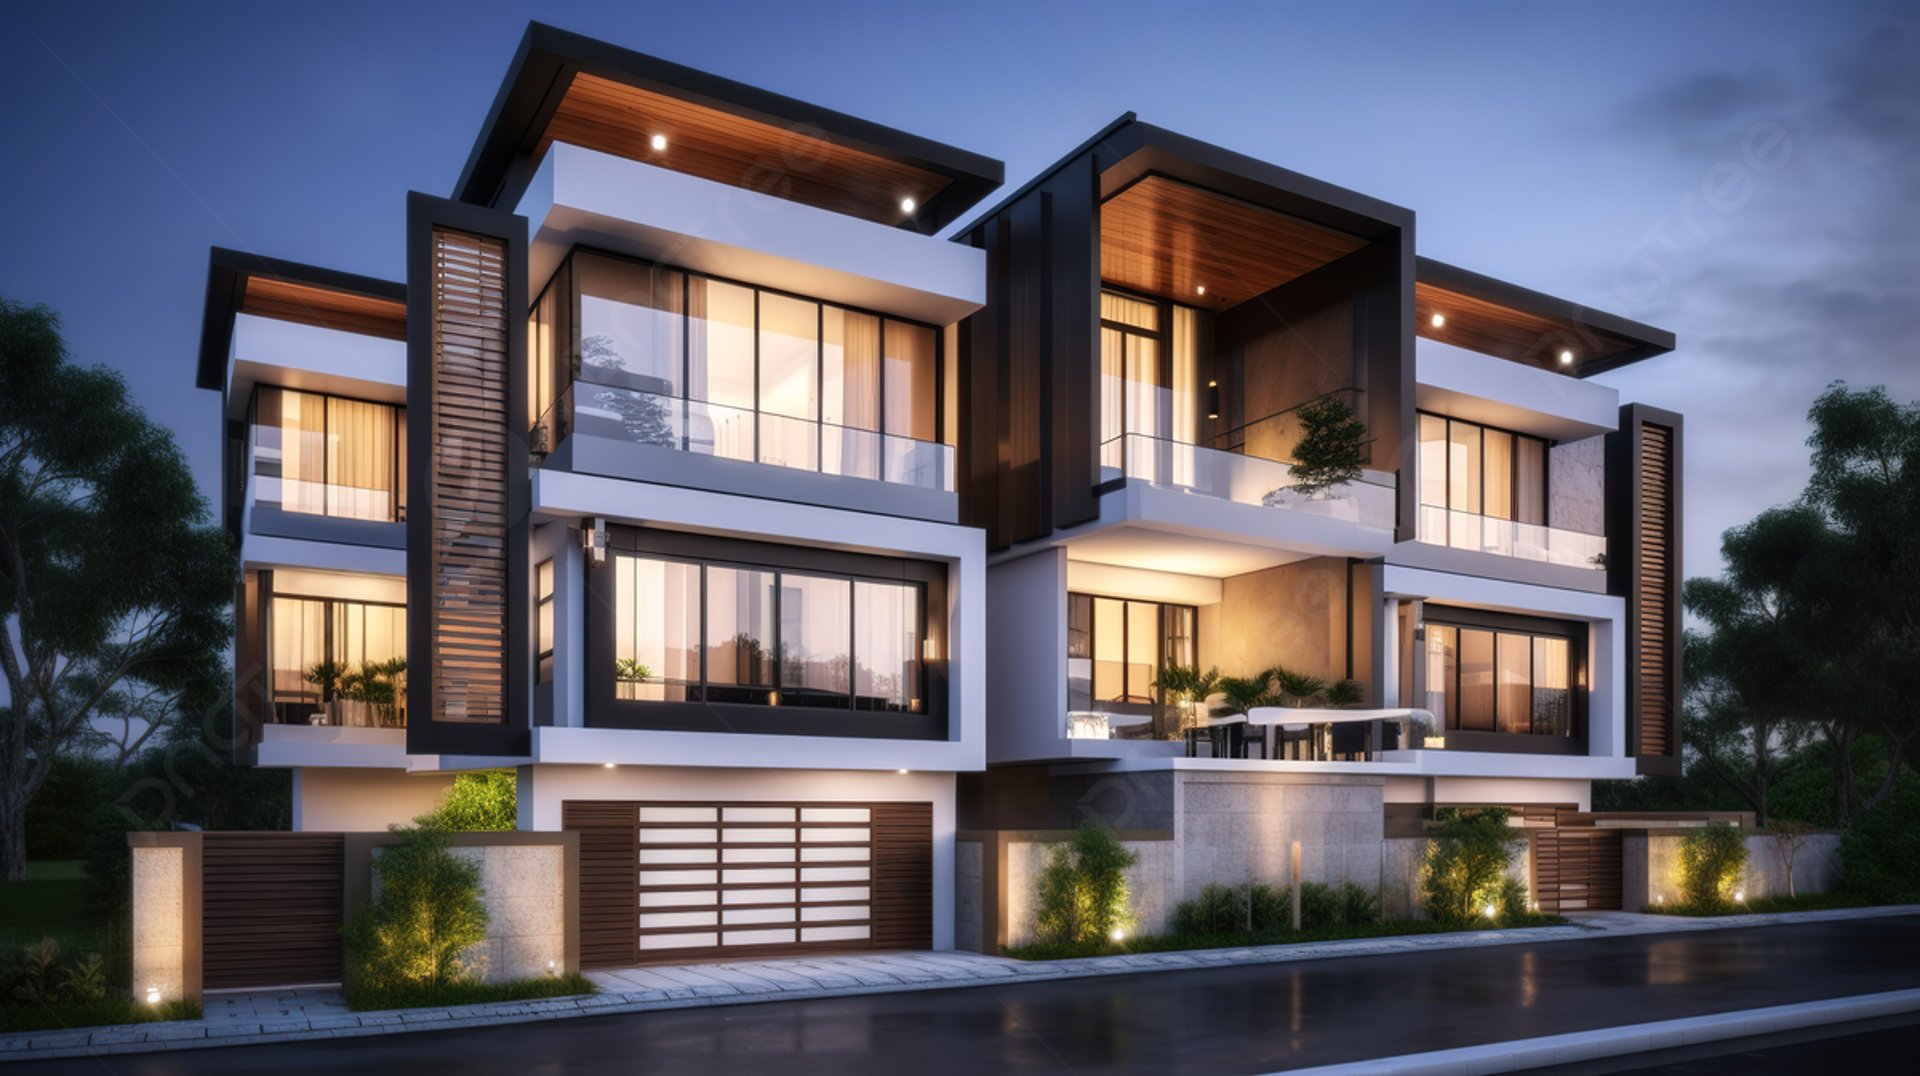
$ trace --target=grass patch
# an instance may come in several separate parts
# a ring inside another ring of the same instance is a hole
[[[464,1005],[540,999],[597,993],[597,989],[591,981],[578,973],[558,976],[528,978],[502,983],[455,983],[436,988],[355,989],[347,993],[348,1006],[355,1011]]]
[[[202,1008],[197,1002],[177,1001],[153,1006],[127,999],[110,998],[97,1001],[0,1007],[0,1032],[65,1030],[106,1025],[200,1019]]]
[[[1799,895],[1795,897],[1768,897],[1741,904],[1727,904],[1704,907],[1684,904],[1664,904],[1648,905],[1641,910],[1645,913],[1700,918],[1747,914],[1826,910],[1873,906],[1879,902],[1853,894],[1837,893]]]
[[[1530,914],[1505,919],[1496,924],[1455,926],[1428,920],[1402,920],[1373,923],[1330,926],[1314,929],[1179,935],[1144,935],[1119,941],[1071,945],[1036,943],[1007,949],[1005,954],[1017,959],[1039,961],[1098,956],[1232,948],[1413,935],[1473,932],[1565,924],[1568,920],[1556,915]]]

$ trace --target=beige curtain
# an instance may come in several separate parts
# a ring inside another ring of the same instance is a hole
[[[395,478],[394,409],[387,405],[328,397],[327,514],[368,520],[391,520],[396,518],[394,482]]]
[[[281,397],[280,446],[283,508],[288,511],[321,514],[327,511],[326,484],[326,397],[294,391],[282,391]]]

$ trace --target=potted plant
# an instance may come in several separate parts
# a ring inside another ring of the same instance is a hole
[[[652,676],[650,667],[634,658],[616,658],[615,665],[617,698],[630,700],[639,698],[640,685]]]
[[[1289,492],[1310,499],[1323,499],[1327,491],[1360,479],[1368,459],[1367,428],[1344,399],[1330,395],[1309,402],[1298,410],[1301,437],[1292,450],[1291,487],[1273,491],[1264,499],[1270,504],[1285,498]]]
[[[1197,666],[1172,664],[1163,667],[1150,686],[1161,694],[1162,704],[1174,707],[1179,723],[1167,733],[1166,738],[1178,739],[1202,717],[1205,700],[1213,694],[1220,679],[1219,670],[1213,667],[1202,673]]]
[[[302,675],[303,680],[316,686],[319,696],[319,705],[309,717],[309,724],[317,725],[336,724],[340,723],[333,704],[339,693],[342,679],[348,674],[349,668],[346,664],[332,661],[322,661],[307,669]]]

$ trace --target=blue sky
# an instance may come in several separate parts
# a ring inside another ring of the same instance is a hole
[[[1720,531],[1797,492],[1805,475],[1804,412],[1813,394],[1836,377],[1920,399],[1920,65],[1920,14],[1901,4],[1636,3],[1047,4],[407,3],[23,5],[0,6],[0,204],[7,206],[0,295],[58,308],[77,359],[122,369],[141,403],[172,426],[210,492],[219,466],[216,398],[191,387],[210,244],[400,279],[405,191],[449,193],[526,22],[532,17],[1002,158],[1016,185],[1122,111],[1417,210],[1421,253],[1674,329],[1677,353],[1606,377],[1627,396],[1688,414],[1689,572],[1714,570]]]

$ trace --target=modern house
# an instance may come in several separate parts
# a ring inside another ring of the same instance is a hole
[[[579,954],[587,966],[844,949],[981,945],[985,835],[1066,828],[1089,816],[1174,840],[1172,891],[1275,871],[1282,847],[1305,836],[1308,877],[1384,878],[1387,841],[1448,803],[1520,806],[1553,858],[1534,872],[1545,905],[1594,780],[1677,768],[1679,417],[1630,404],[1587,376],[1671,350],[1670,334],[1416,256],[1413,213],[1124,117],[1000,204],[955,230],[1003,180],[999,161],[536,23],[523,40],[450,197],[408,195],[404,281],[384,281],[228,250],[213,251],[198,379],[224,401],[224,513],[244,562],[236,597],[235,751],[246,764],[293,769],[297,831],[374,832],[429,810],[461,771],[515,768],[521,830],[579,832]],[[1155,685],[1176,664],[1247,676],[1276,665],[1359,693],[1352,716],[1306,707],[1255,736],[1212,734],[1205,701],[1182,705]],[[1290,468],[1305,411],[1333,399],[1364,426],[1368,467],[1353,481],[1302,493]]]

